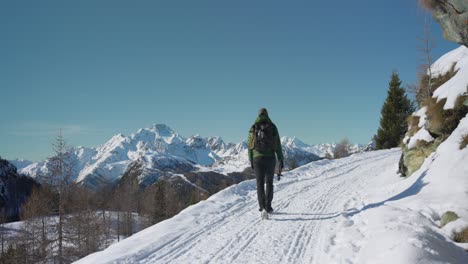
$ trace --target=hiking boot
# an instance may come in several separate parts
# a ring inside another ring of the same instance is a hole
[[[272,213],[273,211],[273,207],[272,209],[271,207],[267,209],[268,214],[269,213]]]

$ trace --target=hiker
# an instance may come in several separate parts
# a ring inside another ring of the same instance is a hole
[[[284,168],[282,149],[278,130],[274,123],[271,121],[265,108],[260,108],[255,124],[250,128],[248,139],[248,152],[251,168],[255,171],[257,184],[257,193],[259,205],[259,211],[266,210],[267,214],[273,212],[271,204],[273,197],[273,184],[274,172],[277,158],[279,162],[280,169]],[[266,184],[266,193],[265,190],[265,182]]]

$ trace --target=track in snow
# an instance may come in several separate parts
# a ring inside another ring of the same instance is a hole
[[[359,191],[371,187],[369,181],[383,172],[396,169],[400,152],[395,150],[362,154],[339,160],[316,162],[286,173],[280,182],[275,182],[273,205],[275,211],[267,221],[261,219],[257,201],[256,190],[252,188],[245,194],[219,211],[199,216],[200,221],[193,223],[193,227],[178,233],[163,243],[159,242],[137,250],[138,253],[120,257],[112,260],[121,263],[320,263],[327,263],[330,245],[332,246],[336,226],[343,223],[347,213],[362,205]],[[346,220],[346,225],[352,225],[352,220]]]

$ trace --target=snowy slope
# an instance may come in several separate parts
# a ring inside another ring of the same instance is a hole
[[[459,151],[458,145],[461,135],[468,133],[468,118],[465,118],[457,130],[444,142],[419,171],[409,178],[403,179],[396,174],[398,161],[401,152],[397,149],[356,154],[347,158],[330,161],[326,160],[316,161],[285,174],[282,180],[275,183],[274,213],[271,220],[261,220],[258,210],[255,181],[248,181],[232,186],[189,208],[172,218],[144,230],[104,251],[95,253],[76,263],[468,263],[468,253],[447,238],[447,230],[439,229],[437,225],[440,215],[447,210],[452,210],[467,220],[468,182],[467,174],[468,148]]]

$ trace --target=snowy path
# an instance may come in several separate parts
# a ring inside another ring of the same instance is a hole
[[[326,263],[322,259],[323,255],[327,255],[332,235],[331,231],[336,222],[336,218],[342,215],[347,204],[354,204],[352,193],[365,187],[365,179],[379,172],[387,170],[394,170],[399,157],[396,151],[391,157],[385,154],[370,157],[366,156],[358,160],[347,160],[348,163],[336,162],[310,169],[304,170],[303,174],[298,171],[291,177],[277,187],[275,192],[274,207],[276,212],[269,221],[261,220],[258,208],[255,192],[250,192],[243,203],[235,204],[223,211],[214,219],[209,219],[193,232],[185,234],[159,250],[146,257],[146,260],[161,263],[276,263]]]
[[[270,220],[261,220],[258,208],[254,181],[245,182],[213,196],[207,201],[191,207],[174,218],[147,229],[101,253],[94,254],[82,260],[82,263],[116,262],[123,263],[327,263],[330,259],[329,246],[333,246],[337,225],[352,225],[352,221],[346,219],[346,213],[363,204],[360,191],[371,187],[373,180],[383,173],[395,175],[396,165],[400,154],[400,150],[390,150],[357,155],[345,159],[332,161],[319,161],[287,173],[280,182],[275,182],[275,194],[273,205],[275,211]],[[130,252],[124,251],[131,248]]]

